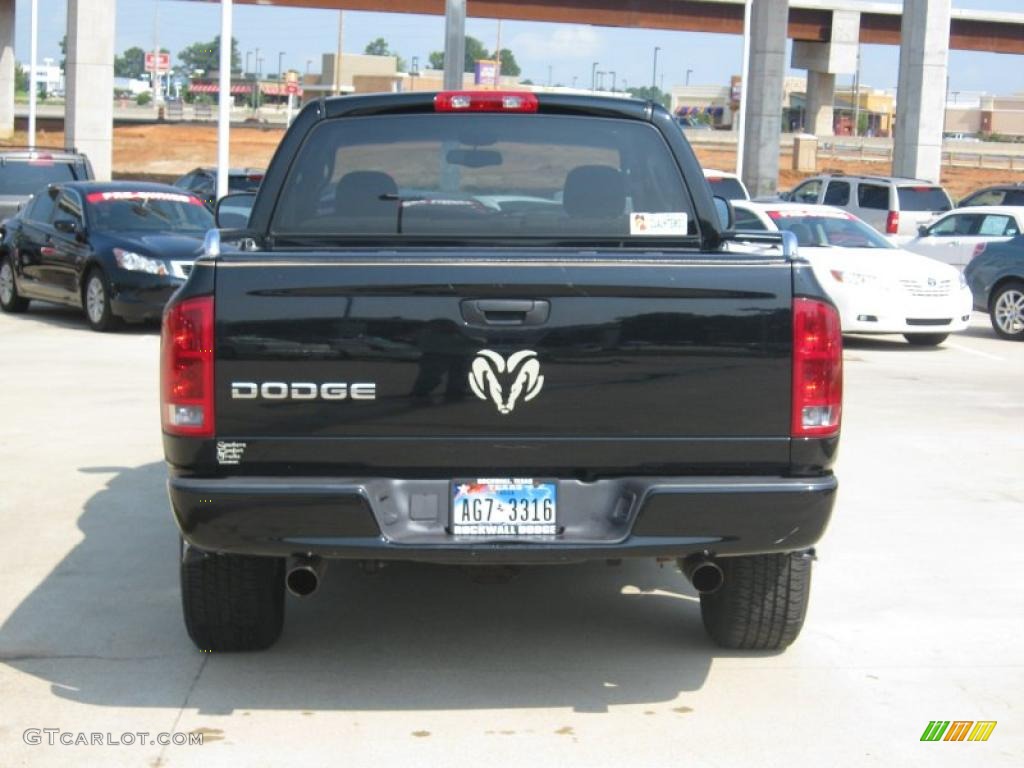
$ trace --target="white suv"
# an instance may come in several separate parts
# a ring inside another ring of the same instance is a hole
[[[782,196],[784,200],[806,204],[825,204],[842,208],[854,214],[897,243],[905,242],[917,236],[919,227],[930,223],[941,214],[954,208],[951,199],[942,187],[926,181],[895,177],[858,176],[837,174],[812,177]]]

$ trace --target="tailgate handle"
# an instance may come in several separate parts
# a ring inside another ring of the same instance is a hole
[[[550,310],[550,303],[546,300],[479,299],[475,300],[462,300],[461,305],[462,315],[466,322],[473,325],[529,326],[542,325],[547,321]]]

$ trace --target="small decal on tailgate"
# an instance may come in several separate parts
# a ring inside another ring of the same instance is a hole
[[[218,441],[216,445],[217,457],[218,463],[224,465],[236,465],[240,463],[247,446],[246,442],[234,442]]]

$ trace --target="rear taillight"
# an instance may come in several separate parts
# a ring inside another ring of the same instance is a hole
[[[791,437],[826,437],[836,435],[840,427],[842,396],[842,340],[839,314],[833,306],[823,301],[797,297],[793,303],[793,360]]]
[[[886,234],[897,234],[899,225],[899,212],[892,210],[888,212],[886,223]]]
[[[979,243],[974,246],[971,258],[973,259],[979,256],[984,253],[987,247],[987,243]]]
[[[451,91],[438,93],[434,99],[435,112],[523,112],[530,113],[538,111],[539,103],[536,95],[530,92],[490,91]]]
[[[214,433],[214,303],[212,295],[185,300],[166,308],[163,319],[161,346],[161,409],[163,430],[170,434],[194,437],[212,437]]]

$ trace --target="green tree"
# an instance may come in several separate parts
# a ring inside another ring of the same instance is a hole
[[[465,39],[465,49],[464,66],[466,72],[474,72],[476,60],[490,60],[492,56],[482,42],[475,38],[467,35]],[[502,48],[503,63],[502,68],[502,74],[518,75],[520,70],[511,51]],[[429,61],[432,69],[444,69],[444,53],[439,51],[429,53]],[[504,60],[504,56],[508,56],[509,64],[507,68]]]
[[[220,36],[218,35],[210,42],[198,42],[191,45],[180,52],[178,56],[184,67],[190,73],[196,70],[202,70],[207,73],[219,70],[220,64]],[[236,38],[232,38],[231,68],[233,72],[239,72],[241,68],[241,56],[238,49],[238,42]]]
[[[389,45],[384,38],[378,37],[365,46],[364,53],[368,55],[381,56],[388,56],[396,58],[396,67],[398,71],[406,71],[407,66],[405,61],[398,52],[390,50]]]
[[[59,64],[61,71],[66,72],[67,41],[67,35],[65,34],[60,41],[59,46],[61,51],[62,57]]]
[[[642,87],[632,87],[627,90],[632,97],[640,99],[654,101],[663,105],[666,109],[670,108],[671,102],[671,96],[654,86],[646,86]]]
[[[22,67],[20,63],[16,63],[15,72],[16,91],[27,93],[29,85],[29,76],[27,70]]]
[[[126,50],[122,56],[115,56],[114,65],[114,72],[115,76],[137,79],[143,76],[145,72],[145,58],[147,51],[136,46]],[[170,53],[165,47],[161,52]]]
[[[521,74],[521,69],[518,64],[512,51],[504,48],[500,50],[501,70],[501,75],[515,77]]]

